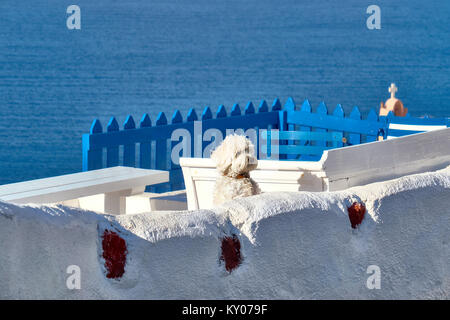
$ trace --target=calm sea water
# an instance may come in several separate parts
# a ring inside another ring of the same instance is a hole
[[[348,0],[343,1],[195,0],[88,0],[0,0],[0,184],[81,171],[81,135],[89,130],[92,120],[97,117],[105,124],[112,114],[122,123],[128,113],[138,121],[145,111],[154,118],[160,110],[171,114],[176,107],[185,113],[191,106],[199,112],[208,104],[214,111],[220,103],[228,107],[237,102],[283,99],[292,96],[299,103],[308,98],[315,109],[322,99],[331,109],[340,102],[348,113],[355,104],[359,106],[364,115],[390,95],[386,90],[392,81],[399,87],[398,96],[413,115],[450,116],[450,1],[368,1]],[[81,6],[82,30],[72,31],[66,28],[66,9],[71,3]],[[367,30],[366,25],[366,7],[374,3],[381,7],[381,30]]]

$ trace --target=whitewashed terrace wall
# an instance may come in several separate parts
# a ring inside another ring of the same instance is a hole
[[[330,193],[290,192],[265,194],[233,201],[222,207],[209,210],[147,213],[143,214],[112,216],[65,207],[23,206],[0,202],[0,299],[30,298],[47,299],[218,299],[412,299],[450,299],[450,210],[450,167],[438,172],[418,174],[391,181]],[[106,278],[100,236],[105,229],[116,231],[126,241],[128,253],[124,276],[119,280]],[[222,236],[236,234],[241,244],[242,264],[229,274],[219,260]],[[366,217],[358,229],[351,229],[346,208],[354,201],[364,202],[367,209]],[[68,265],[78,265],[81,269],[81,290],[69,290],[66,286],[67,275],[66,270]],[[381,271],[381,289],[367,289],[368,265],[378,265]]]

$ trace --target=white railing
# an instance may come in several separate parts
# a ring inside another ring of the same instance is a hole
[[[331,191],[342,190],[350,187],[397,178],[405,175],[441,169],[450,165],[450,128],[406,136],[396,139],[388,140],[329,150],[325,151],[320,161],[315,162],[301,161],[281,161],[259,160],[257,169],[250,173],[252,178],[259,184],[262,192],[283,191]],[[189,210],[212,208],[212,191],[214,187],[216,174],[215,165],[211,159],[189,158],[181,158],[180,162],[185,182]]]

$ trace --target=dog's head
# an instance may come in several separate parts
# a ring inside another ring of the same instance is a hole
[[[211,158],[216,164],[217,170],[225,176],[235,177],[249,172],[257,167],[257,160],[254,154],[255,154],[254,146],[251,141],[244,136],[235,134],[233,135],[228,135],[218,147],[211,153]]]

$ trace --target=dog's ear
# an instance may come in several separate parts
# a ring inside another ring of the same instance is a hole
[[[232,161],[231,155],[227,152],[226,151],[226,142],[222,142],[222,144],[217,147],[211,154],[211,158],[216,164],[217,170],[223,173],[227,173],[230,167],[231,167]]]

